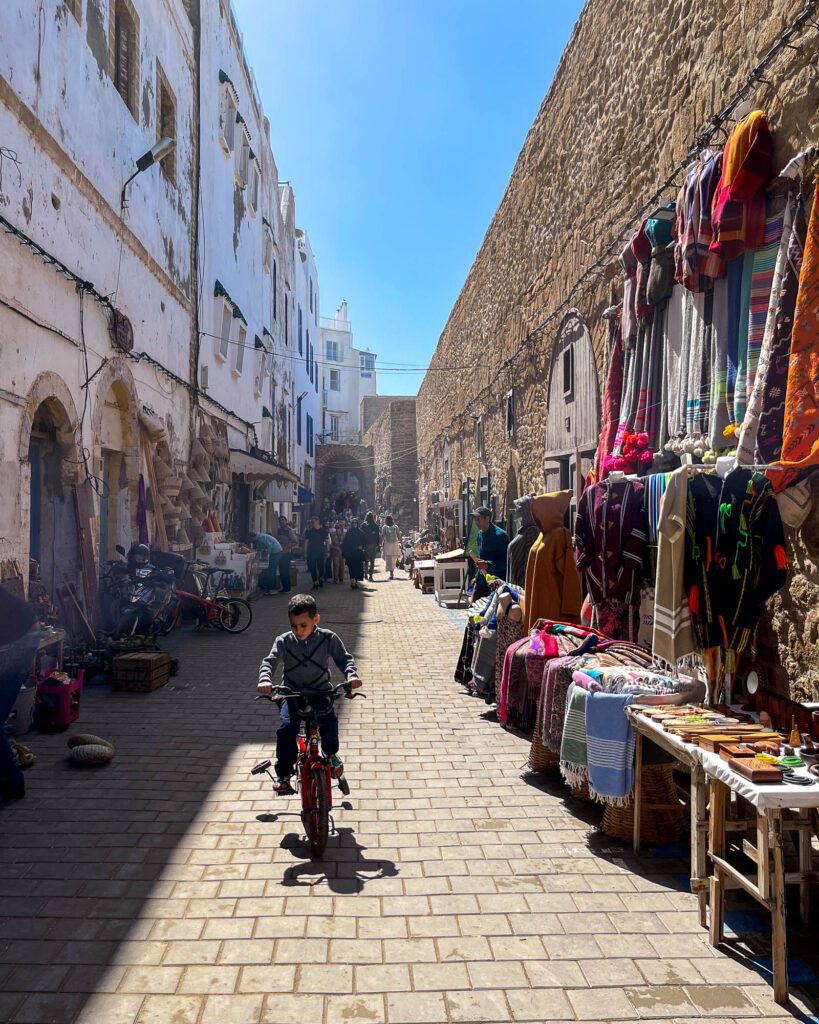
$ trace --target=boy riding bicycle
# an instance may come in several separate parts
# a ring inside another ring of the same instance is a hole
[[[320,618],[315,600],[311,595],[297,594],[288,602],[288,614],[291,630],[277,637],[269,654],[262,660],[257,688],[260,694],[270,695],[275,669],[281,662],[284,684],[291,690],[332,694],[332,687],[329,664],[332,658],[352,690],[362,685],[353,659],[338,636],[332,631],[319,628]],[[288,702],[284,699],[280,704],[280,724],[278,729],[275,771],[278,779],[273,788],[278,795],[294,794],[291,779],[297,758],[298,718],[290,713]],[[338,722],[330,696],[323,702],[321,696],[313,696],[313,704],[317,712],[322,749],[330,759],[335,777],[342,776],[343,766],[339,756]]]

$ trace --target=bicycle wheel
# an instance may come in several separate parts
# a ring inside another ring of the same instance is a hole
[[[310,844],[312,857],[321,857],[326,849],[329,833],[329,806],[326,769],[317,767],[310,772],[308,781],[307,806],[303,812],[303,819],[306,833]]]
[[[231,633],[241,633],[249,627],[252,621],[252,611],[249,604],[241,599],[232,599],[218,598],[215,603],[222,609],[215,618],[214,623],[219,627]]]

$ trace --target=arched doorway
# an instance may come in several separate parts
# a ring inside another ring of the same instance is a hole
[[[593,464],[600,431],[600,389],[591,337],[585,321],[575,309],[566,316],[558,332],[552,351],[549,379],[545,433],[544,472],[546,491],[570,489],[574,492],[573,507],[579,497],[581,482]]]
[[[372,447],[359,445],[321,445],[317,451],[316,484],[317,512],[330,515],[347,510],[357,514],[362,503],[371,508],[375,502],[374,472]]]
[[[101,373],[92,420],[98,512],[98,545],[100,574],[104,573],[106,560],[116,558],[115,548],[119,544],[127,549],[137,538],[134,531],[139,483],[139,429],[136,394],[133,380],[127,366],[113,359]]]
[[[58,397],[50,396],[36,405],[28,432],[26,456],[29,468],[29,554],[38,564],[42,584],[53,601],[59,588],[79,580],[81,568],[76,509],[73,491],[78,469],[75,436],[75,423]]]

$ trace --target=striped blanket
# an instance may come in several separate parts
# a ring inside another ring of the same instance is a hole
[[[633,694],[611,694],[599,692],[590,692],[587,700],[585,721],[587,744],[589,789],[593,799],[619,806],[626,806],[633,787],[635,739],[633,730],[625,714],[625,708],[636,699]]]

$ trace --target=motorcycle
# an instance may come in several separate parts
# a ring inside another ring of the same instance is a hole
[[[105,578],[103,591],[108,603],[107,622],[113,637],[153,636],[166,635],[175,625],[178,606],[175,587],[177,577],[174,564],[157,565],[149,561],[150,553],[146,545],[133,545],[127,556],[124,548],[117,544],[116,551],[125,560],[109,562]]]

